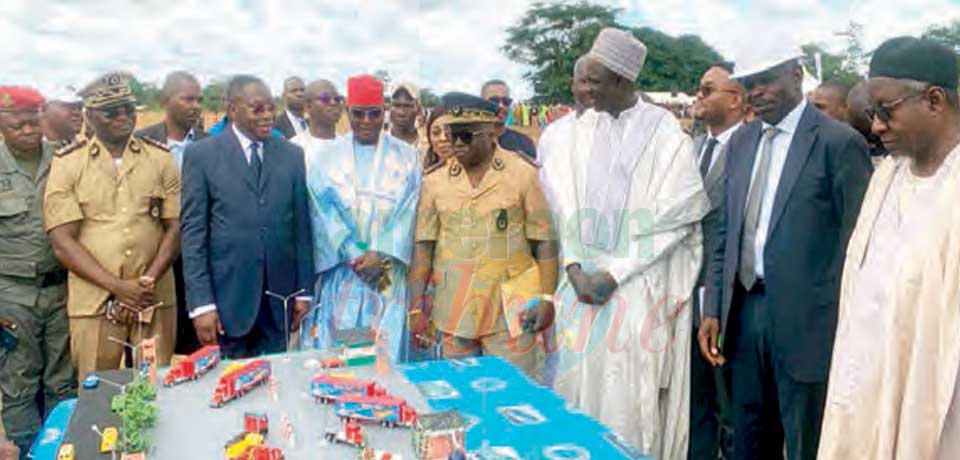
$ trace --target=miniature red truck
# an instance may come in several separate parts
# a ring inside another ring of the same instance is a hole
[[[328,442],[334,442],[348,445],[354,447],[365,448],[366,444],[365,435],[365,431],[359,422],[352,420],[345,420],[339,431],[327,431],[325,437]]]
[[[256,446],[252,446],[245,452],[245,457],[242,457],[243,460],[284,460],[284,453],[278,448],[262,445],[258,445]]]
[[[220,363],[220,350],[219,346],[204,346],[170,369],[164,377],[163,384],[168,387],[190,380],[195,380],[206,373]]]
[[[311,392],[317,402],[328,403],[335,402],[338,398],[346,395],[367,396],[385,396],[387,392],[373,381],[353,378],[354,377],[326,374],[322,374],[313,378],[311,382]]]
[[[268,418],[265,413],[251,412],[244,412],[244,431],[247,433],[258,433],[264,435],[268,434]]]
[[[271,374],[271,367],[268,360],[258,359],[228,370],[221,375],[211,400],[210,406],[215,408],[222,407],[225,403],[242,396],[247,392],[257,386],[267,382]]]
[[[413,426],[417,421],[418,417],[414,409],[409,406],[405,400],[390,395],[378,396],[358,396],[346,395],[339,398],[335,406],[337,415],[343,419],[351,419],[366,422],[378,422],[384,427]]]

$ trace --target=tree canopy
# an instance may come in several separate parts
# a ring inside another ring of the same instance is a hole
[[[612,26],[630,31],[648,46],[648,54],[646,63],[637,83],[638,88],[650,91],[694,91],[701,75],[710,65],[722,60],[722,56],[696,36],[688,35],[674,37],[648,27],[632,28],[618,23],[617,19],[620,9],[581,1],[577,3],[534,3],[517,23],[507,29],[507,41],[500,49],[512,60],[530,67],[523,77],[533,86],[538,101],[555,102],[572,102],[572,95],[570,90],[574,62],[582,55],[588,52],[595,38],[604,27]]]

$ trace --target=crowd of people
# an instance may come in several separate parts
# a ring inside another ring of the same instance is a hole
[[[129,347],[150,340],[160,366],[203,345],[218,345],[229,359],[332,347],[342,331],[371,328],[394,362],[493,355],[507,360],[619,434],[625,441],[656,459],[750,459],[953,458],[960,453],[960,214],[954,205],[960,181],[956,160],[960,144],[957,54],[927,39],[891,38],[873,52],[868,79],[851,88],[827,81],[808,98],[802,91],[803,71],[795,52],[764,62],[713,65],[702,75],[692,113],[703,132],[691,138],[671,111],[642,100],[634,86],[646,59],[647,47],[627,31],[606,27],[574,67],[571,112],[550,120],[536,142],[508,126],[533,117],[533,109],[513,103],[506,82],[491,79],[476,94],[446,93],[422,123],[419,88],[403,82],[386,94],[383,82],[366,74],[347,79],[344,96],[332,80],[286,79],[279,110],[265,82],[252,75],[235,75],[226,89],[227,114],[207,131],[201,127],[201,85],[190,72],[172,72],[163,83],[165,119],[139,131],[130,74],[110,71],[73,95],[46,97],[27,87],[0,87],[0,387],[6,440],[0,441],[0,459],[24,458],[46,415],[58,402],[75,396],[77,377],[132,365]],[[345,115],[351,130],[338,135],[337,124]]]

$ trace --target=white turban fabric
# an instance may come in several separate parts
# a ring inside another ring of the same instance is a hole
[[[646,46],[629,32],[614,28],[607,28],[603,29],[597,37],[587,55],[601,63],[609,70],[631,81],[635,82],[644,64],[647,52]]]

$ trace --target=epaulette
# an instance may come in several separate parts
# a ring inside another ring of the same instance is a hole
[[[73,152],[81,148],[88,143],[87,142],[86,138],[78,138],[66,145],[56,149],[54,153],[55,156],[61,157]]]
[[[159,142],[151,138],[142,136],[136,136],[139,140],[147,144],[158,148],[168,152],[170,151],[167,145]]]
[[[423,175],[427,175],[442,168],[446,163],[446,160],[441,159],[435,163],[429,166],[424,170]]]
[[[514,156],[522,160],[535,168],[540,168],[541,164],[536,160],[531,158],[522,152],[506,149],[502,147],[501,148],[503,151],[508,152]]]

